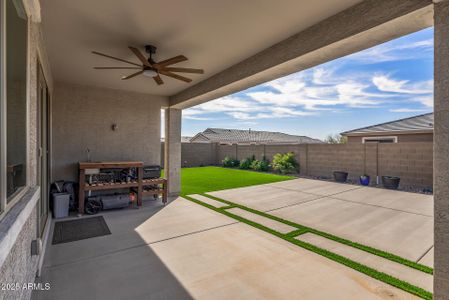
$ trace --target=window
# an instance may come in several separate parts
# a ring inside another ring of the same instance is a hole
[[[397,136],[382,136],[378,137],[363,137],[362,139],[362,143],[397,143]]]
[[[1,117],[1,163],[2,169],[0,175],[2,179],[2,190],[6,191],[1,193],[2,211],[27,184],[27,68],[27,58],[28,22],[26,13],[21,0],[1,0],[1,47],[1,88],[2,90],[0,107]]]

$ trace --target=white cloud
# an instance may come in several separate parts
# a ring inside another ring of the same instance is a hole
[[[385,92],[389,92],[407,94],[429,94],[433,92],[433,81],[426,81],[414,83],[411,83],[407,80],[396,80],[392,79],[385,75],[377,75],[372,78],[373,84],[381,91]]]
[[[283,107],[289,107],[300,106],[307,110],[321,110],[327,107],[334,107],[338,105],[353,107],[370,107],[378,105],[382,103],[382,99],[386,95],[366,92],[365,89],[369,87],[368,85],[353,81],[348,81],[336,85],[324,87],[306,86],[294,92],[288,93],[276,93],[268,91],[264,91],[248,93],[247,95],[257,102],[266,105],[268,104]],[[283,89],[282,82],[277,84],[279,90]]]
[[[226,113],[236,119],[241,120],[249,120],[266,119],[283,118],[303,116],[309,116],[315,113],[302,111],[284,107],[266,107],[267,112],[262,112],[254,114],[247,113],[243,112],[232,112]]]
[[[419,102],[427,107],[432,108],[434,105],[434,100],[433,95],[428,95],[430,96],[425,96],[417,97],[413,98],[412,101]]]
[[[420,112],[427,111],[423,109],[414,109],[404,108],[400,108],[398,109],[391,109],[389,110],[390,112],[403,113]]]
[[[348,56],[345,58],[357,61],[361,63],[368,63],[366,64],[375,63],[393,61],[405,60],[412,59],[426,55],[428,54],[424,51],[431,51],[433,48],[433,39],[426,39],[428,40],[423,40],[405,44],[398,42],[392,44],[388,43],[376,46]]]

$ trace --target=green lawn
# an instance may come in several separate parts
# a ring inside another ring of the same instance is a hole
[[[209,166],[207,167],[203,167],[183,168],[181,171],[181,194],[183,195],[203,193],[220,190],[241,187],[263,184],[293,179],[294,177],[290,176],[286,176],[235,169]]]

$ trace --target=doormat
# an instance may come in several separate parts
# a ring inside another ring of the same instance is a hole
[[[111,233],[102,215],[96,217],[90,217],[73,220],[64,221],[56,222],[54,228],[52,244],[58,244],[76,241],[95,237],[107,235],[111,234]]]

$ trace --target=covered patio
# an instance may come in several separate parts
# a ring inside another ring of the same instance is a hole
[[[161,1],[59,1],[17,0],[19,10],[12,9],[9,0],[0,0],[2,25],[0,33],[0,101],[0,169],[0,274],[6,282],[50,282],[51,290],[33,292],[33,297],[40,299],[120,299],[153,297],[162,299],[215,298],[382,299],[386,298],[411,299],[418,295],[428,299],[447,300],[449,296],[449,45],[449,0],[385,0],[267,1]],[[310,67],[365,49],[434,25],[434,166],[433,197],[301,179],[181,197],[181,131],[183,110]],[[77,182],[80,162],[137,161],[143,165],[159,164],[164,151],[164,171],[171,203],[165,207],[160,203],[145,202],[143,208],[102,213],[111,231],[109,235],[56,245],[50,244],[54,226],[49,207],[49,183],[60,180]],[[173,71],[182,68],[200,68],[205,72],[190,71],[189,80],[174,75],[160,76],[169,71],[158,68],[165,63]],[[8,70],[22,70],[20,81],[11,92],[6,92]],[[0,298],[27,299],[31,297],[31,289],[1,293]],[[133,48],[143,52],[148,44],[159,48],[153,57],[141,57]],[[17,167],[21,169],[20,187],[9,185]],[[21,23],[20,31],[4,21],[12,15]],[[15,100],[19,94],[22,106],[7,105],[6,98]],[[23,52],[17,63],[8,55],[19,49]],[[9,162],[19,147],[20,163]],[[127,72],[130,64],[138,67],[138,75]],[[165,147],[161,150],[161,131],[164,131]],[[12,134],[17,127],[23,134]],[[20,42],[6,37],[20,37]],[[384,283],[391,279],[395,286]],[[166,62],[175,57],[173,65]]]
[[[414,299],[414,296],[352,269],[255,228],[180,197],[175,199],[165,208],[154,202],[145,202],[144,209],[102,213],[111,230],[112,235],[55,245],[49,245],[40,282],[51,282],[52,290],[35,293],[34,299],[77,299],[94,297],[104,299],[142,298],[150,294],[157,299],[210,299],[249,298],[278,299],[289,298],[326,299],[383,299],[387,296],[393,299]],[[212,192],[208,194],[256,209],[263,209],[268,213],[392,253],[429,266],[433,265],[432,211],[433,201],[431,196],[305,179],[295,179],[276,183]],[[432,290],[432,275],[405,266],[307,232],[297,238],[368,265],[427,290]],[[229,208],[229,212],[285,233],[292,232],[296,228],[235,208]],[[214,206],[226,206],[217,200],[198,195],[189,195],[194,198]]]

